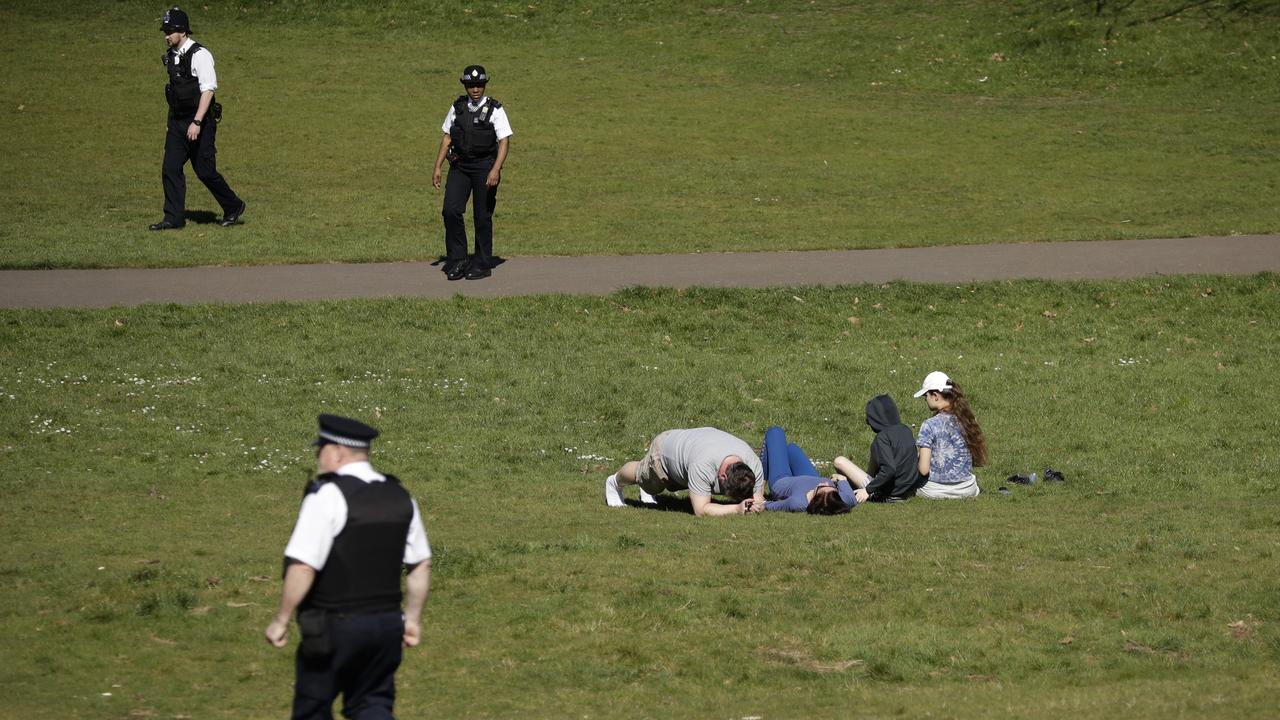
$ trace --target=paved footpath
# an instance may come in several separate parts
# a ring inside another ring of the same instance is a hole
[[[637,285],[669,287],[763,287],[886,282],[896,280],[949,283],[1020,278],[1054,279],[1119,278],[1182,274],[1251,274],[1264,271],[1280,272],[1280,235],[952,246],[902,249],[577,257],[514,257],[496,268],[492,277],[479,281],[447,281],[438,268],[424,262],[142,269],[0,271],[0,308],[107,307],[162,303],[250,303],[372,297],[494,297],[556,293],[602,294]]]

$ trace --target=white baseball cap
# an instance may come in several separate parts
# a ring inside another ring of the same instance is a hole
[[[923,381],[921,389],[915,393],[913,397],[921,397],[931,391],[941,391],[949,389],[952,384],[951,380],[946,373],[939,371],[934,371],[929,373]]]

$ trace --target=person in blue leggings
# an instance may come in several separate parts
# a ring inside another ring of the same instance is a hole
[[[765,502],[766,511],[807,512],[811,514],[833,515],[847,513],[857,504],[855,497],[856,488],[844,479],[834,481],[819,474],[808,457],[795,443],[789,443],[782,428],[775,426],[766,430],[761,460],[766,479],[773,499]]]

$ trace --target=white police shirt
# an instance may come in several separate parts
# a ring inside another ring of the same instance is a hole
[[[497,139],[501,140],[514,135],[504,106],[493,111],[490,118],[495,130]],[[450,134],[452,126],[456,116],[455,107],[451,104],[441,129],[444,134]],[[490,99],[486,95],[478,102],[467,101],[467,109],[474,112]]]
[[[192,58],[191,66],[192,74],[197,78],[201,92],[210,92],[217,89],[217,80],[212,53],[202,46]],[[179,47],[174,59],[175,63],[180,62],[182,57],[195,42],[189,36]]]
[[[347,519],[348,507],[342,491],[332,483],[325,483],[316,492],[307,494],[303,500],[296,525],[285,550],[285,556],[301,562],[319,571],[324,567],[336,536],[342,532]],[[414,566],[431,558],[431,552],[416,500],[412,500],[413,512],[402,562]],[[335,474],[355,477],[367,482],[384,482],[386,477],[375,471],[368,461],[356,461],[340,467]]]

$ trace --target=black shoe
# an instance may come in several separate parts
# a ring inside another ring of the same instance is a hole
[[[476,280],[486,278],[491,275],[491,270],[487,267],[479,266],[469,270],[466,274],[466,279],[471,280]]]
[[[183,225],[174,223],[168,220],[163,220],[163,221],[149,225],[149,231],[157,231],[175,229],[181,229]]]
[[[1044,480],[1047,482],[1061,482],[1065,481],[1065,477],[1062,473],[1051,468],[1047,468],[1044,472]]]
[[[224,214],[224,218],[218,223],[223,227],[229,227],[236,224],[244,213],[247,207],[246,203],[242,201],[240,208],[233,212]]]
[[[1005,482],[1012,484],[1027,485],[1034,484],[1031,478],[1023,475],[1016,474],[1008,477]]]
[[[450,260],[446,259],[442,266],[442,272],[446,275],[452,274],[457,268],[466,264],[466,260]]]
[[[468,272],[468,263],[464,261],[460,261],[451,270],[447,272],[446,276],[449,281],[455,281],[460,280],[467,276]]]

